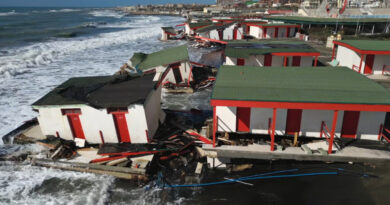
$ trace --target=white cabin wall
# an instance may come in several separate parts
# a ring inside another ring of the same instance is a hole
[[[390,55],[375,55],[374,59],[373,72],[375,74],[382,74],[382,70],[384,65],[390,66]]]
[[[254,26],[250,26],[250,28],[249,35],[250,35],[258,39],[262,36],[262,30],[258,27]]]
[[[286,38],[286,36],[287,28],[285,27],[280,27],[278,30],[278,38]]]
[[[226,56],[226,59],[224,65],[236,65],[237,61],[237,59],[235,58]]]
[[[283,66],[283,56],[272,56],[272,62],[271,66],[276,66],[274,67],[279,66]]]
[[[311,137],[320,137],[321,125],[322,121],[324,121],[330,130],[332,125],[334,112],[333,110],[303,110],[302,114],[301,127],[301,135]],[[340,137],[340,133],[342,125],[343,115],[343,111],[339,111],[338,113],[338,117],[337,122],[335,134]]]
[[[358,128],[357,133],[357,138],[363,139],[376,140],[377,140],[380,126],[382,124],[384,124],[386,113],[384,112],[360,112]]]
[[[222,40],[220,39],[219,39],[219,35],[217,30],[211,30],[210,33],[210,37],[211,39]]]
[[[251,112],[250,127],[251,132],[255,134],[268,134],[269,122],[270,117],[271,119],[271,124],[272,122],[273,112],[273,108],[251,108]],[[286,124],[287,110],[285,109],[277,109],[276,115],[275,132],[276,135],[283,135],[285,131]]]
[[[145,113],[147,122],[148,132],[149,137],[151,140],[154,136],[158,128],[159,124],[160,113],[164,111],[161,110],[161,92],[162,88],[160,85],[156,90],[152,90],[148,96],[145,102]]]
[[[231,26],[232,27],[228,27],[223,30],[223,40],[233,40],[233,31],[234,25],[233,27]]]
[[[58,132],[61,138],[65,139],[66,140],[72,140],[73,136],[71,131],[67,117],[62,115],[61,108],[59,107],[43,107],[38,109],[39,113],[38,117],[37,117],[42,134],[47,136],[49,135],[56,136],[56,132]]]
[[[302,55],[301,60],[300,66],[303,67],[311,67],[313,64],[313,57],[311,56],[303,56]],[[292,57],[291,58],[292,60]]]
[[[218,124],[217,122],[218,127],[218,131],[223,132],[236,132],[236,107],[217,106],[216,109],[216,115],[218,118]]]
[[[264,62],[264,55],[254,55],[256,56],[251,56],[247,59],[245,59],[245,65],[251,66],[262,67]]]
[[[290,26],[290,30],[289,37],[294,37],[295,35],[295,29],[297,28],[291,27]]]
[[[166,41],[164,40],[168,40],[168,35],[163,29],[161,35],[161,37],[162,35],[161,40]]]
[[[270,38],[274,38],[275,28],[268,27],[266,32],[267,32],[266,34],[266,38],[269,39]]]
[[[337,49],[336,59],[339,61],[339,66],[345,66],[351,69],[352,69],[352,66],[355,65],[359,67],[361,58],[359,54],[352,50],[343,46],[341,46],[339,45]],[[363,60],[361,72],[362,74],[364,71],[364,62]]]
[[[126,114],[125,115],[128,127],[128,129],[130,136],[131,143],[147,143],[148,141],[146,135],[146,130],[148,130],[147,123],[144,106],[139,104],[133,104],[128,107],[128,113]]]
[[[245,28],[242,27],[238,28],[237,36],[237,40],[239,40],[243,39],[244,29]]]

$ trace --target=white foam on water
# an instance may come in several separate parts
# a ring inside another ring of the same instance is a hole
[[[9,162],[0,162],[0,203],[9,204],[92,204],[106,204],[109,199],[109,190],[114,181],[114,178],[109,176],[58,170],[27,165],[20,165]]]
[[[82,11],[79,9],[52,9],[54,10],[49,10],[50,13],[67,12],[73,12]]]
[[[9,11],[11,12],[0,12],[0,16],[8,16],[14,15],[18,14],[14,11]]]
[[[123,13],[119,13],[112,10],[98,10],[94,11],[88,13],[91,15],[97,17],[106,17],[121,18],[125,16]]]
[[[157,51],[163,48],[173,46],[178,43],[164,43],[158,40],[161,26],[175,25],[183,20],[181,18],[173,17],[160,17],[138,16],[134,19],[141,21],[143,19],[150,22],[142,27],[137,23],[137,27],[108,33],[98,34],[94,36],[73,38],[69,39],[57,39],[50,41],[37,43],[19,48],[11,48],[7,49],[8,53],[0,57],[0,111],[0,137],[19,126],[26,120],[38,115],[32,111],[30,105],[56,86],[71,77],[102,75],[110,75],[117,71],[123,63],[127,62],[134,52],[150,52]],[[122,21],[124,25],[132,21],[132,17],[128,17],[128,21]]]

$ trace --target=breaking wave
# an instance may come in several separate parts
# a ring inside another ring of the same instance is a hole
[[[14,11],[9,11],[11,12],[0,12],[0,16],[6,16],[14,15],[18,14]]]
[[[57,10],[53,9],[54,10],[49,10],[50,13],[67,12],[73,12],[82,11],[79,9],[61,9]]]
[[[121,18],[125,16],[124,14],[116,12],[117,11],[109,10],[96,10],[98,11],[93,11],[89,13],[91,15],[97,17],[106,17]]]

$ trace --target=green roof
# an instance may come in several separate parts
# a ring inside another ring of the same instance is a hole
[[[298,24],[324,24],[333,25],[337,24],[342,25],[342,24],[347,25],[353,25],[366,23],[367,24],[383,23],[387,23],[389,19],[373,18],[321,18],[313,17],[291,16],[272,16],[270,17],[265,17],[262,19],[273,20],[282,21],[284,22]]]
[[[166,65],[177,62],[188,60],[189,58],[187,47],[186,43],[185,45],[183,45],[166,49],[153,53],[149,54],[139,53],[134,53],[133,57],[130,59],[134,67],[138,67],[139,69],[143,70],[155,67],[162,65]]]
[[[301,41],[297,40],[288,40],[290,41],[282,40],[253,40],[249,41],[243,40],[237,41],[229,41],[225,49],[225,55],[230,57],[243,58],[247,58],[252,55],[262,55],[272,53],[300,52],[308,53],[319,52],[307,44]]]
[[[197,29],[196,32],[199,33],[205,32],[217,29],[224,28],[228,27],[236,23],[237,22],[231,22],[233,23],[222,24],[224,25],[218,24],[214,24],[204,27]]]
[[[340,40],[342,41],[338,41],[352,46],[360,50],[380,51],[390,51],[390,41],[388,40]]]
[[[239,66],[222,66],[219,70],[211,99],[224,100],[266,101],[271,102],[290,102],[351,104],[371,104],[390,105],[390,92],[386,89],[372,80],[346,67],[261,67]]]
[[[189,27],[192,28],[200,27],[201,26],[205,26],[213,24],[211,21],[207,21],[203,22],[191,23],[189,23]]]

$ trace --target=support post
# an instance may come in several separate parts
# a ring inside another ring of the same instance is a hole
[[[284,67],[287,67],[287,63],[288,57],[286,56],[284,56],[283,61],[284,61],[283,64]]]
[[[216,139],[217,123],[217,119],[218,121],[216,114],[216,106],[213,106],[213,147],[216,147]]]
[[[330,135],[331,135],[330,138],[329,143],[328,141],[329,145],[328,154],[331,154],[332,152],[333,143],[334,139],[335,131],[337,123],[338,111],[339,110],[335,110],[334,113],[333,118],[332,127]]]
[[[314,67],[317,67],[318,61],[318,56],[315,56]]]
[[[335,45],[333,42],[332,56],[331,60],[333,61],[335,56],[336,43]]]
[[[274,151],[274,147],[275,135],[276,117],[276,113],[277,109],[275,108],[273,108],[273,112],[272,125],[271,140],[271,151]]]
[[[363,53],[361,56],[361,59],[359,67],[359,73],[361,73],[362,65],[363,60],[365,57],[365,56]]]

